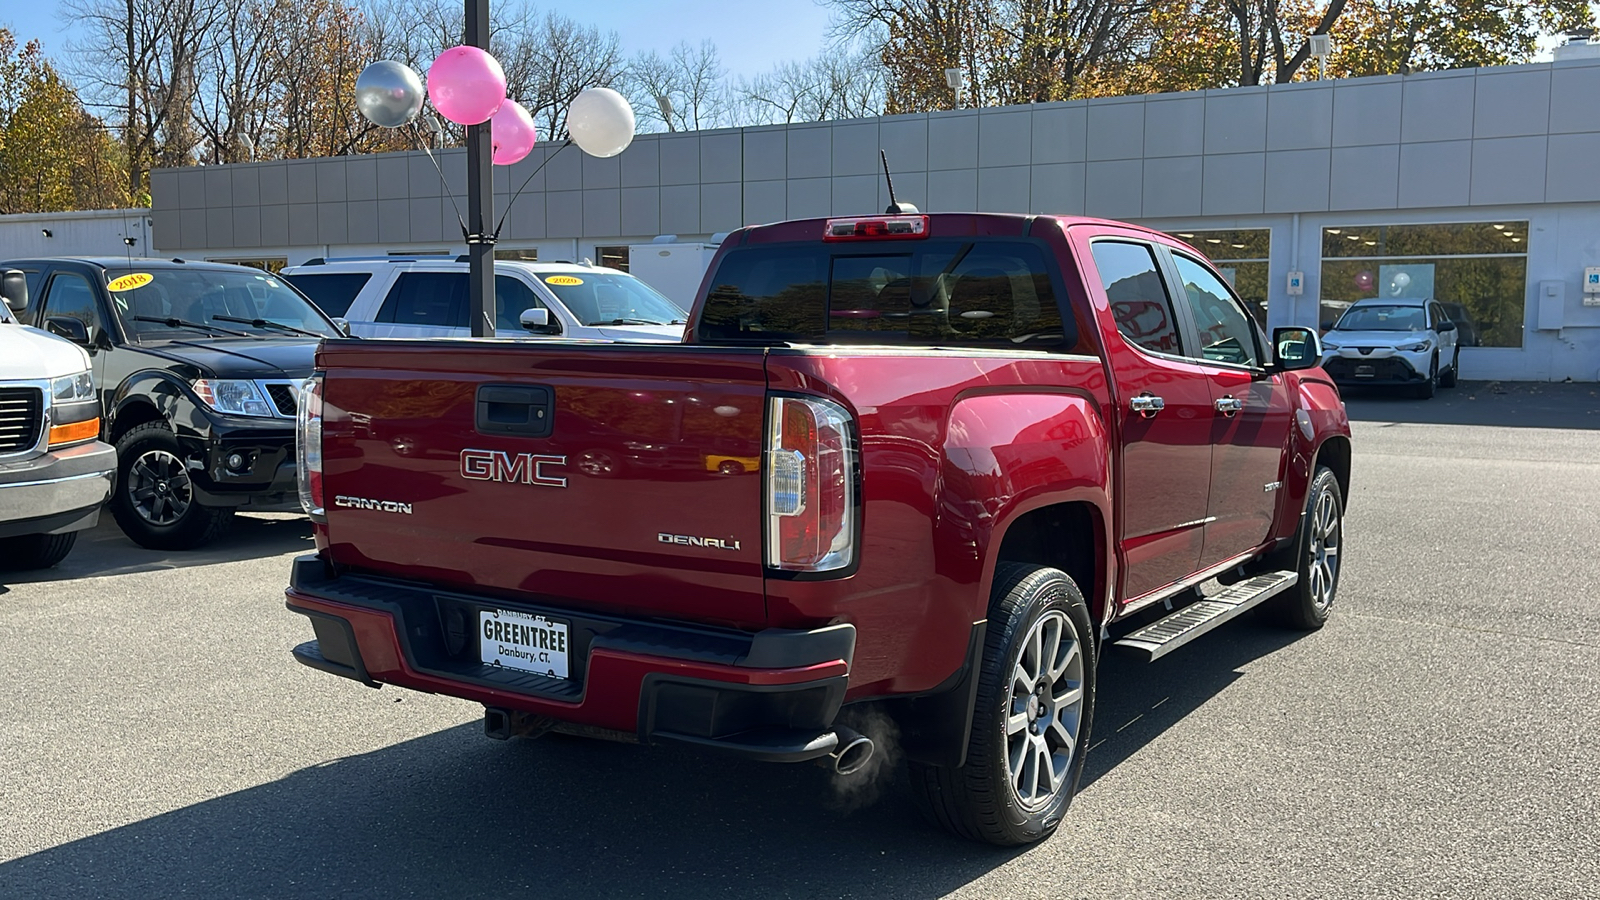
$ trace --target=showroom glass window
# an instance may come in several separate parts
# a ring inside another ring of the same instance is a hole
[[[1320,326],[1325,331],[1351,303],[1361,299],[1382,297],[1438,300],[1454,319],[1466,316],[1461,332],[1483,346],[1522,347],[1527,264],[1528,221],[1504,221],[1478,223],[1332,227],[1323,229]]]
[[[1263,328],[1267,322],[1269,287],[1270,229],[1237,229],[1239,230],[1174,231],[1171,235],[1187,243],[1210,259]]]

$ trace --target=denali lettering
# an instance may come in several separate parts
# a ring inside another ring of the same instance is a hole
[[[736,551],[740,550],[740,541],[735,540],[664,533],[658,533],[658,542],[685,546],[704,547],[712,547],[720,549]]]
[[[342,508],[363,509],[411,515],[413,511],[412,504],[399,502],[338,495],[334,501],[334,506]]]
[[[547,475],[544,471],[544,466],[565,465],[566,456],[523,453],[513,454],[497,450],[463,449],[460,453],[460,474],[464,479],[540,485],[563,488],[567,487],[567,478],[563,476]]]

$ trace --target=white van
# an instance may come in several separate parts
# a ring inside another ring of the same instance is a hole
[[[494,264],[496,287],[496,336],[585,338],[617,341],[678,342],[682,337],[688,313],[645,283],[621,270],[578,264],[497,260]],[[280,274],[331,316],[348,321],[351,335],[373,338],[465,337],[469,335],[468,263],[461,257],[363,257],[319,259],[283,269]],[[547,310],[545,326],[523,326],[524,310]]]
[[[0,412],[0,570],[54,567],[70,552],[79,532],[97,525],[100,508],[110,493],[116,469],[115,449],[101,441],[100,407],[93,383],[91,361],[84,349],[65,339],[16,322],[10,311],[28,309],[31,272],[8,268],[0,275]]]

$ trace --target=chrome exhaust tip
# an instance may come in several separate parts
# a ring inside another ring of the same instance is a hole
[[[832,766],[835,774],[847,776],[860,771],[871,759],[875,751],[875,744],[871,739],[847,727],[840,726],[833,729],[838,739],[835,748],[828,753],[828,758],[832,760]]]

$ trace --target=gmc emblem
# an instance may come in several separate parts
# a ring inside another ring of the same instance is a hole
[[[464,479],[538,485],[562,488],[567,487],[567,478],[563,476],[547,475],[544,470],[546,466],[565,465],[566,456],[532,454],[526,453],[510,454],[504,451],[473,449],[463,449],[460,454],[460,474]]]

